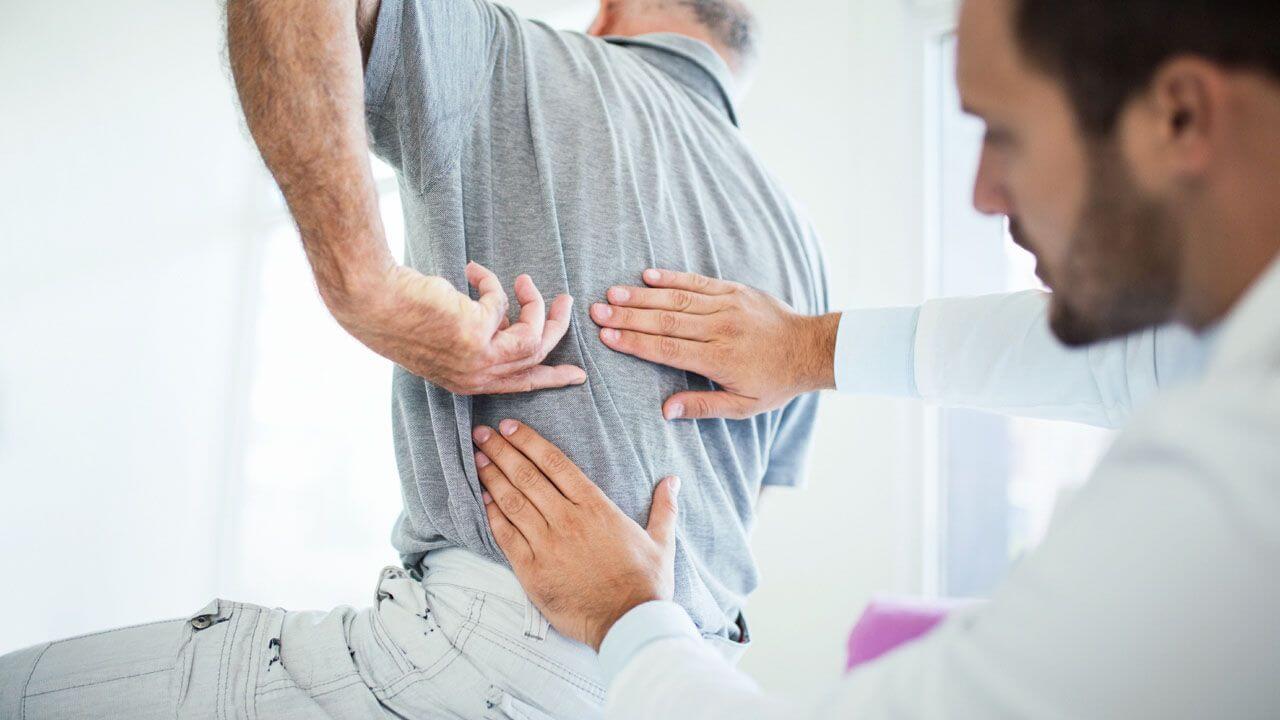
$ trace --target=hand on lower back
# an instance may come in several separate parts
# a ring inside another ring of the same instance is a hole
[[[646,529],[638,526],[602,493],[560,450],[522,423],[504,419],[497,430],[478,426],[472,435],[477,447],[476,468],[485,491],[485,506],[495,541],[508,559],[521,585],[557,631],[597,649],[611,626],[629,610],[650,600],[670,600],[673,594],[678,478],[666,478],[656,487]]]
[[[643,276],[648,287],[613,287],[607,293],[608,304],[598,303],[591,307],[592,318],[603,327],[600,338],[610,348],[650,361],[703,375],[721,386],[722,391],[678,393],[665,401],[662,412],[667,419],[721,417],[740,419],[777,408],[806,392],[834,387],[834,350],[839,314],[816,317],[800,315],[783,302],[758,290],[736,283],[688,273],[648,269]]]
[[[474,262],[467,267],[467,279],[481,294],[475,301],[442,278],[424,275],[405,266],[393,266],[378,280],[363,287],[358,298],[329,306],[341,325],[367,346],[412,372],[452,392],[465,395],[521,392],[584,383],[586,374],[578,367],[540,365],[547,355],[563,337],[569,328],[572,299],[567,295],[556,298],[548,312],[541,295],[531,279],[522,275],[515,280],[515,291],[521,314],[515,324],[507,321],[508,300],[496,275]]]

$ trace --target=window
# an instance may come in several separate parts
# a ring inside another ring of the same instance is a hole
[[[934,447],[932,470],[926,473],[932,505],[935,562],[925,564],[936,569],[936,577],[925,578],[925,586],[948,596],[984,596],[1003,578],[1012,562],[1041,539],[1058,496],[1083,481],[1110,440],[1110,432],[1070,424],[1007,418],[977,411],[949,409],[931,412],[929,443]],[[955,34],[946,31],[936,36],[927,50],[926,152],[928,201],[933,213],[930,224],[929,283],[931,296],[972,295],[1037,287],[1031,255],[1012,244],[1002,218],[983,216],[971,207],[972,187],[983,130],[980,121],[962,114],[955,82]]]

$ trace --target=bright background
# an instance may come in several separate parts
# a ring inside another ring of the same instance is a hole
[[[319,302],[290,224],[240,122],[223,60],[220,4],[214,0],[0,2],[0,356],[0,652],[61,636],[191,612],[216,596],[295,608],[369,603],[377,570],[396,561],[387,538],[400,501],[390,441],[389,365],[343,334]],[[959,116],[949,74],[951,5],[945,0],[806,0],[754,0],[764,34],[763,66],[741,112],[745,133],[790,191],[806,205],[823,237],[839,307],[914,304],[931,295],[1031,286],[1023,259],[1003,241],[1001,221],[977,218],[967,206],[979,127]],[[928,410],[914,402],[830,397],[824,406],[808,488],[767,494],[754,542],[764,582],[748,609],[757,643],[743,664],[768,689],[798,694],[839,676],[848,628],[874,592],[982,594],[1040,533],[1058,488],[1078,482],[1107,438],[1061,427]],[[585,27],[593,8],[576,0],[521,0],[515,8],[565,27]],[[385,182],[384,214],[394,235],[400,219],[393,183]]]

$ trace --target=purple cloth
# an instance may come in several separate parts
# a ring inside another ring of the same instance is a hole
[[[929,632],[955,609],[972,604],[971,600],[945,600],[914,598],[877,597],[872,599],[851,632],[848,641],[847,672]]]

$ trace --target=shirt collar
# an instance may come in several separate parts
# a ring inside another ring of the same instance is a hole
[[[732,123],[738,125],[734,96],[736,89],[732,75],[724,59],[706,43],[678,33],[650,33],[636,36],[605,36],[604,40],[612,44],[629,48],[645,60],[706,99],[714,105],[723,109]]]
[[[1280,325],[1275,322],[1276,309],[1280,307],[1280,257],[1277,257],[1224,318],[1212,331],[1213,349],[1208,370],[1216,374],[1231,373],[1265,364],[1280,363]]]

